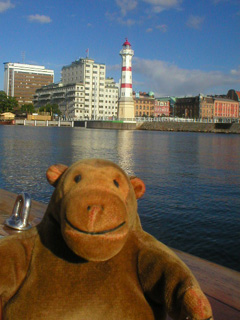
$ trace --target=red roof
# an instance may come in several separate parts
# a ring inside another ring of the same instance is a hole
[[[123,45],[124,46],[131,46],[131,45],[126,37],[126,40]]]

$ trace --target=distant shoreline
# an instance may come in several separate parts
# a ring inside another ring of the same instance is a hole
[[[184,122],[162,121],[149,121],[141,122],[129,121],[130,122],[119,121],[90,120],[68,121],[49,121],[19,120],[15,120],[15,125],[21,125],[43,127],[47,126],[52,127],[52,126],[71,127],[79,127],[91,129],[99,129],[122,130],[137,130],[160,131],[185,132],[214,133],[235,134],[240,134],[240,123],[214,123],[192,122]]]
[[[138,124],[136,129],[139,130],[163,131],[184,132],[192,132],[213,133],[237,134],[240,134],[240,123],[199,123],[171,122],[145,122],[140,124]]]

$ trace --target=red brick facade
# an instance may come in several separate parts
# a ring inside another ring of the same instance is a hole
[[[225,99],[220,99],[216,98],[215,100],[214,98],[214,118],[217,119],[229,119],[229,118],[233,119],[237,119],[239,116],[239,103],[236,101]]]
[[[154,115],[155,117],[164,116],[170,116],[170,101],[159,100],[155,100],[155,104]]]

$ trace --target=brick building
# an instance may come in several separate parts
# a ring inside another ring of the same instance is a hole
[[[204,96],[200,96],[199,102],[200,104],[199,114],[199,118],[203,119],[204,120],[213,120],[214,112],[213,114],[214,108],[214,101],[213,97]]]
[[[33,103],[33,97],[35,93],[36,89],[40,88],[45,85],[53,83],[54,79],[54,71],[46,69],[44,66],[40,66],[27,64],[13,63],[4,63],[4,90],[7,95],[11,96],[16,98],[20,106],[29,103]]]
[[[155,101],[154,115],[155,117],[164,116],[170,116],[171,112],[170,105],[170,99],[168,98],[156,98]]]
[[[214,105],[213,116],[216,121],[221,122],[230,122],[239,118],[239,102],[229,99],[219,98],[215,97],[217,98],[214,98]]]
[[[199,117],[199,96],[195,96],[197,97],[190,97],[178,98],[176,99],[175,108],[175,116],[182,118],[189,118],[194,119],[192,118],[198,119]]]
[[[134,111],[135,117],[145,117],[143,116],[149,117],[153,117],[154,115],[155,102],[154,93],[152,92],[147,93],[145,92],[133,92],[134,106]]]

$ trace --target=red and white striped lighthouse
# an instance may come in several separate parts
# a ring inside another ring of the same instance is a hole
[[[120,52],[122,59],[121,82],[120,96],[118,108],[118,119],[134,118],[134,103],[132,95],[132,58],[134,54],[134,52],[131,48],[131,44],[129,42],[127,38],[126,40],[123,44],[123,48]]]

